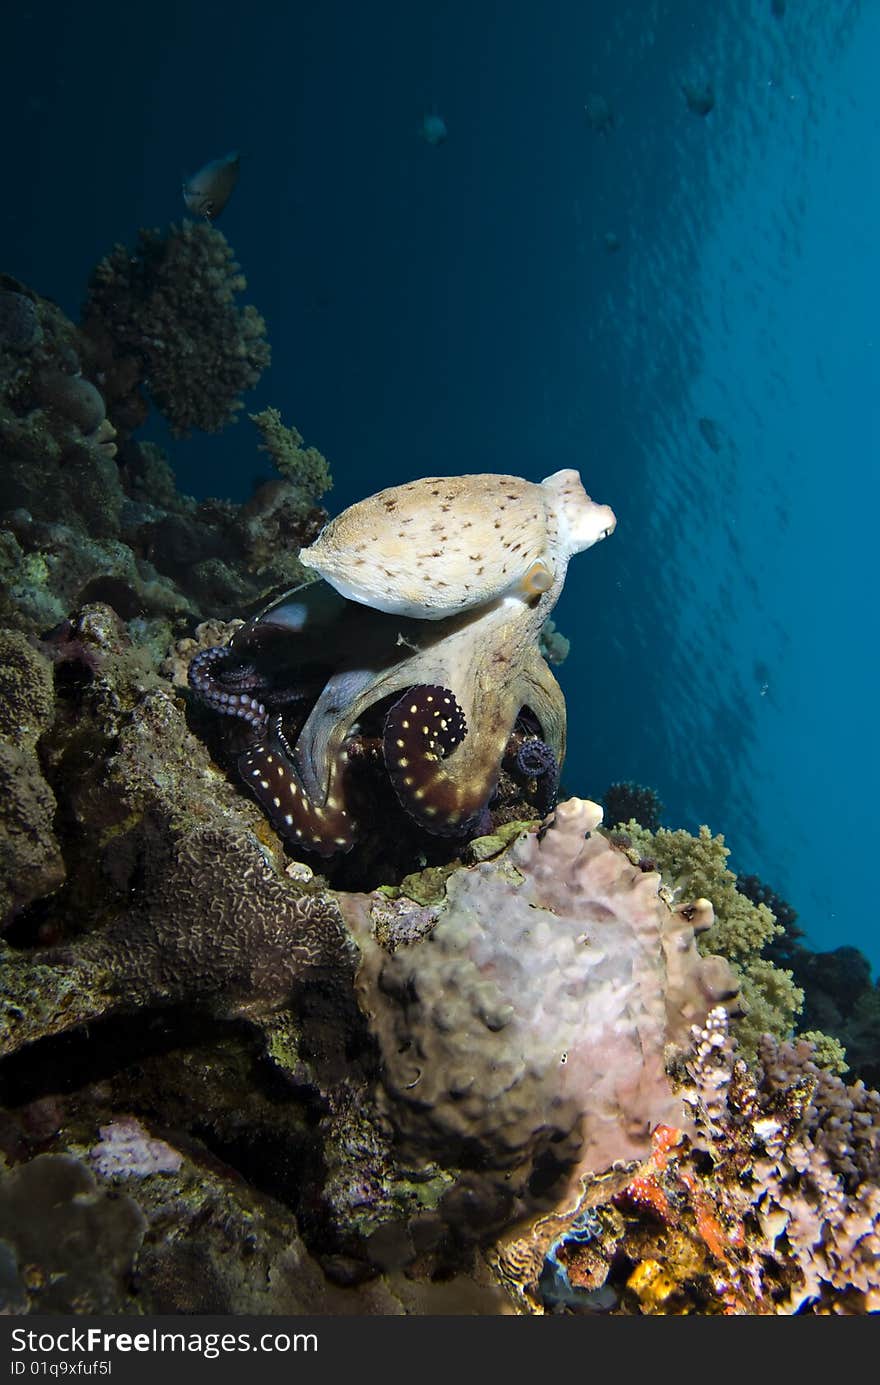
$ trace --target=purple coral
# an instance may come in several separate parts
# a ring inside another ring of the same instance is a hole
[[[880,1096],[859,1082],[847,1088],[841,1079],[816,1065],[814,1045],[805,1040],[781,1043],[766,1034],[759,1047],[757,1074],[735,1055],[723,1013],[714,1010],[705,1027],[695,1031],[694,1057],[688,1066],[694,1086],[689,1096],[697,1126],[696,1144],[711,1152],[716,1166],[713,1192],[717,1209],[742,1228],[730,1242],[727,1288],[735,1312],[797,1313],[813,1305],[816,1312],[876,1312],[880,1306],[880,1187]]]
[[[152,1137],[134,1116],[116,1119],[100,1128],[101,1141],[90,1150],[90,1158],[95,1169],[102,1177],[142,1178],[158,1174],[176,1173],[183,1163],[182,1155],[166,1142]]]

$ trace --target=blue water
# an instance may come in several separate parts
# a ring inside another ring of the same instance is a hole
[[[12,61],[0,90],[5,145],[0,234],[3,267],[76,314],[91,266],[115,243],[182,216],[181,177],[232,147],[242,150],[242,179],[221,221],[268,323],[275,359],[247,406],[274,404],[332,461],[334,510],[379,487],[427,474],[500,469],[536,479],[565,465],[580,468],[589,492],[618,512],[614,538],[573,563],[557,621],[574,643],[561,677],[570,705],[569,790],[599,796],[611,780],[630,777],[658,788],[669,825],[709,824],[729,837],[735,868],[756,872],[792,902],[813,946],[855,943],[880,965],[880,939],[864,877],[873,868],[877,677],[873,547],[880,447],[877,341],[878,110],[875,97],[880,7],[837,0],[789,0],[780,17],[770,0],[679,0],[619,7],[582,0],[254,4],[154,4],[139,12],[100,0],[87,6],[20,7],[2,21]],[[245,499],[262,464],[250,424],[170,446],[181,488]],[[705,119],[688,109],[680,83],[711,81],[716,105]],[[615,125],[604,135],[588,127],[583,106],[593,91],[608,99]],[[420,121],[432,110],[445,119],[449,139],[432,147],[418,137]]]

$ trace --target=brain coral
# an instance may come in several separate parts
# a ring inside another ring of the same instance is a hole
[[[673,912],[659,895],[659,876],[642,872],[595,830],[602,816],[596,805],[574,798],[558,806],[554,823],[544,835],[527,834],[501,862],[487,862],[451,877],[446,908],[428,941],[398,948],[391,957],[367,945],[360,981],[362,999],[379,1039],[384,1066],[384,1111],[408,1155],[464,1168],[471,1220],[486,1227],[559,1201],[580,1176],[646,1153],[651,1128],[662,1122],[682,1126],[684,1114],[666,1076],[667,1044],[687,1044],[688,1026],[701,1020],[719,999],[731,999],[736,989],[726,962],[697,955],[693,930],[712,921],[706,901]]]
[[[120,244],[98,264],[92,276],[83,316],[83,330],[112,355],[141,359],[142,381],[157,408],[166,416],[174,433],[182,436],[195,426],[209,433],[221,430],[242,408],[241,392],[254,386],[271,359],[264,320],[252,305],[238,306],[235,298],[247,285],[224,235],[204,222],[170,226],[165,236],[154,230],[142,230],[135,254]]]

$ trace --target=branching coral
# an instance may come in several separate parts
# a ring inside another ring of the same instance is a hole
[[[880,1309],[880,1186],[880,1097],[859,1083],[848,1089],[840,1079],[818,1067],[810,1043],[780,1044],[768,1035],[760,1042],[758,1075],[752,1075],[727,1042],[723,1017],[716,1016],[698,1039],[691,1074],[696,1086],[690,1097],[698,1124],[697,1140],[712,1152],[715,1207],[742,1228],[719,1255],[727,1271],[728,1311],[790,1313],[818,1300],[820,1311],[842,1313]]]
[[[780,928],[784,929],[790,942],[802,937],[803,933],[796,925],[798,915],[794,908],[769,886],[754,875],[738,875],[736,888],[755,904],[765,904],[770,910]]]
[[[736,1055],[724,1011],[717,1009],[693,1032],[691,1053],[675,1064],[677,1089],[691,1116],[689,1135],[672,1126],[657,1126],[648,1158],[603,1189],[601,1182],[588,1185],[580,1205],[549,1247],[544,1267],[528,1261],[528,1243],[512,1240],[502,1250],[500,1266],[523,1311],[542,1311],[543,1305],[575,1313],[775,1315],[796,1313],[861,1314],[880,1307],[878,1162],[880,1158],[880,1097],[858,1084],[849,1088],[816,1065],[810,1044],[781,1045],[766,1035],[754,1069]]]
[[[736,1031],[744,1051],[753,1052],[759,1037],[765,1030],[786,1038],[803,1003],[803,994],[788,971],[776,966],[760,954],[764,948],[781,930],[765,903],[755,904],[737,889],[736,876],[726,866],[729,851],[722,835],[714,835],[703,825],[696,837],[683,830],[660,829],[652,833],[633,820],[623,824],[623,835],[635,856],[653,862],[674,895],[684,898],[707,897],[713,904],[716,920],[701,945],[730,959],[741,978],[745,1014]]]
[[[135,254],[120,244],[94,269],[84,310],[83,330],[93,340],[106,368],[111,401],[130,396],[139,378],[177,436],[196,428],[215,433],[234,420],[243,405],[241,394],[254,386],[271,359],[264,320],[252,305],[239,306],[235,300],[247,283],[223,234],[205,222],[172,225],[164,236],[156,230],[142,230]],[[123,372],[119,357],[133,365]]]
[[[279,473],[307,498],[315,501],[333,486],[328,463],[322,453],[314,447],[303,448],[303,437],[294,426],[286,426],[282,423],[280,410],[270,407],[259,413],[248,415],[252,422],[257,426],[263,440],[258,446],[271,457]]]
[[[638,823],[628,822],[623,829],[640,855],[654,861],[664,880],[684,897],[708,897],[716,910],[711,942],[725,955],[735,959],[747,958],[759,953],[778,931],[771,911],[763,904],[754,905],[736,890],[736,878],[726,865],[730,852],[722,835],[714,835],[703,825],[696,836],[682,830],[660,829],[652,833],[639,827]]]
[[[316,538],[327,518],[326,511],[316,506],[317,499],[333,486],[329,467],[323,455],[314,447],[304,448],[302,436],[295,427],[283,426],[278,409],[268,408],[259,413],[248,415],[263,437],[258,449],[270,455],[281,477],[260,484],[242,509],[236,527],[250,571],[258,573],[287,564],[286,581],[291,586],[308,579],[309,574],[298,564],[297,551]]]
[[[610,785],[604,796],[605,816],[609,825],[627,822],[633,819],[643,828],[650,832],[656,832],[660,826],[663,807],[658,795],[653,789],[628,781],[622,781]]]

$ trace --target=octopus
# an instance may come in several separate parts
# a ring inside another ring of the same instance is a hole
[[[238,771],[280,835],[296,846],[324,858],[350,850],[359,838],[365,814],[351,793],[354,768],[366,741],[374,747],[402,808],[428,834],[465,838],[481,828],[516,731],[515,761],[519,774],[543,782],[547,802],[553,798],[565,752],[566,714],[563,693],[539,649],[539,633],[560,596],[570,558],[614,531],[613,510],[590,500],[575,470],[563,470],[536,484],[513,476],[490,474],[421,479],[382,491],[346,509],[299,555],[316,579],[286,593],[238,630],[228,644],[197,653],[188,670],[191,689],[210,708],[248,724],[252,741],[239,757]]]

